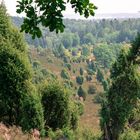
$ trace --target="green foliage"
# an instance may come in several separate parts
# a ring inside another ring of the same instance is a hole
[[[81,140],[101,140],[100,135],[98,134],[95,135],[93,132],[93,130],[86,128],[82,129],[84,130],[79,130],[82,132],[80,132],[82,136],[81,135]]]
[[[65,34],[71,35],[73,40],[72,47],[76,48],[80,45],[85,45],[85,41],[84,40],[86,35],[90,33],[93,37],[92,40],[94,40],[94,45],[95,43],[97,47],[101,45],[101,46],[106,44],[111,50],[113,53],[113,55],[118,56],[118,55],[120,51],[121,44],[125,42],[128,43],[134,39],[137,34],[138,31],[140,31],[139,27],[140,25],[140,20],[138,19],[127,19],[123,20],[117,19],[107,20],[109,19],[95,20],[85,21],[81,20],[65,19],[64,18],[64,23],[66,27]],[[60,46],[62,42],[61,41],[63,37],[63,34],[57,34],[54,32],[49,32],[48,29],[43,28],[40,26],[42,29],[42,37],[38,39],[39,38],[37,38],[33,40],[30,35],[26,34],[25,35],[26,40],[29,44],[29,45],[37,47],[40,46],[43,48],[45,48],[49,46],[53,48]],[[20,27],[23,22],[24,19],[22,18],[16,17],[12,17],[14,23],[19,27]],[[125,27],[125,34],[121,34],[124,29]],[[120,38],[119,36],[121,35],[122,37]],[[77,46],[74,45],[78,44],[77,45]],[[79,45],[78,43],[79,41]]]
[[[83,67],[82,69],[80,66],[80,75],[82,76],[84,73]]]
[[[91,69],[87,68],[87,71],[88,75],[92,76],[93,75],[96,73]]]
[[[34,61],[32,65],[34,66],[32,67],[36,69],[40,67],[40,62],[38,61]]]
[[[67,33],[64,33],[62,37],[62,43],[67,50],[69,48],[72,47],[73,39],[72,40],[72,35]]]
[[[53,42],[51,37],[46,37],[46,42],[47,46],[45,47],[52,48],[53,46]]]
[[[17,13],[20,13],[25,12],[26,14],[26,18],[24,18],[24,21],[21,27],[21,31],[25,31],[27,33],[33,34],[32,35],[33,38],[37,37],[41,37],[42,34],[40,28],[39,29],[39,24],[41,24],[45,27],[49,27],[50,31],[52,31],[56,30],[57,34],[60,30],[60,32],[63,32],[65,27],[63,23],[63,14],[62,14],[66,9],[66,4],[69,3],[70,3],[72,7],[75,11],[77,14],[77,11],[80,15],[84,15],[87,19],[90,15],[94,16],[94,10],[97,9],[95,5],[93,4],[88,0],[83,1],[69,0],[67,2],[56,0],[58,1],[37,1],[29,0],[31,1],[26,0],[24,1],[18,1],[17,9]],[[40,13],[42,14],[37,14]]]
[[[63,128],[65,129],[60,130],[62,129],[58,129],[57,131],[52,131],[51,128],[48,132],[49,139],[50,138],[53,140],[64,139],[68,139],[73,140],[74,138],[73,131],[68,128]]]
[[[90,33],[87,33],[84,37],[84,43],[87,44],[94,44],[94,38],[92,34],[93,33],[88,32]]]
[[[71,64],[67,63],[63,65],[65,65],[65,67],[67,67],[70,72],[71,70]]]
[[[105,68],[110,68],[115,59],[115,55],[112,50],[114,50],[110,48],[109,45],[105,44],[103,44],[99,46],[95,48],[94,47],[93,54],[95,55],[96,59],[97,62]]]
[[[68,79],[69,81],[70,77],[69,74],[64,68],[61,72],[61,77],[65,79]]]
[[[85,47],[82,47],[82,55],[85,56],[89,56],[90,54],[90,50],[87,46],[83,46]]]
[[[79,45],[80,43],[80,39],[78,34],[76,33],[77,34],[73,34],[73,42],[72,46],[75,47]]]
[[[6,9],[6,8],[3,2],[1,3],[0,4],[0,35],[6,38],[8,37],[8,35],[7,37],[8,33],[10,30],[9,24],[10,22],[8,15],[6,12],[7,12]]]
[[[72,81],[68,80],[65,80],[64,82],[64,86],[69,89],[70,89],[74,86]]]
[[[76,114],[75,109],[71,104],[68,90],[67,90],[58,83],[54,82],[52,83],[48,83],[50,84],[45,83],[42,87],[40,91],[42,96],[42,102],[44,109],[45,127],[48,128],[52,128],[52,130],[55,130],[59,128],[61,129],[65,127],[74,127],[73,125],[75,125],[77,120],[74,120],[72,121],[73,112],[74,113]],[[74,121],[74,124],[72,122]]]
[[[12,43],[7,40],[3,40],[1,37],[0,46],[0,65],[1,63],[0,72],[0,95],[2,103],[0,106],[2,107],[0,108],[4,108],[4,110],[0,115],[2,120],[0,121],[6,122],[9,124],[19,123],[18,110],[20,111],[21,104],[21,100],[23,97],[23,95],[28,93],[28,91],[26,91],[26,80],[30,79],[30,69],[28,66],[29,64],[26,56],[18,50],[16,50],[13,46],[12,48]]]
[[[104,79],[102,71],[98,68],[97,70],[97,74],[96,77],[99,82],[102,82]]]
[[[76,78],[76,82],[80,85],[82,85],[84,81],[84,78],[81,76],[77,76]]]
[[[140,132],[139,131],[135,131],[132,129],[127,129],[129,130],[125,130],[123,134],[120,136],[119,140],[139,140],[140,138]]]
[[[101,140],[100,136],[101,138],[100,134],[98,134],[92,133],[94,132],[90,129],[86,128],[79,128],[74,131],[73,131],[68,128],[65,128],[61,130],[59,129],[56,131],[52,131],[50,128],[49,133],[49,138],[53,140],[63,139],[74,140]]]
[[[83,97],[84,101],[86,98],[86,93],[82,87],[83,86],[80,86],[77,92],[79,96],[79,97]]]
[[[140,119],[139,121],[140,115],[140,100],[139,98],[135,104],[133,111],[132,111],[128,121],[128,126],[133,129],[137,131],[138,130],[140,130]]]
[[[44,117],[43,110],[40,97],[35,91],[34,93],[27,95],[23,100],[22,107],[23,105],[23,110],[21,114],[21,117],[20,126],[22,126],[22,129],[25,130],[29,130],[37,128],[39,130],[40,130],[41,133],[43,133],[44,129]],[[33,89],[29,89],[32,91],[33,91]]]
[[[65,56],[64,51],[64,46],[62,44],[53,49],[53,52],[56,57],[64,57]]]
[[[96,72],[97,66],[96,67],[97,64],[96,63],[92,61],[93,62],[89,62],[88,67],[90,69],[94,72]]]
[[[109,87],[109,85],[108,81],[104,80],[103,79],[102,84],[105,92],[106,91],[107,91]]]
[[[68,57],[64,56],[63,59],[64,63],[68,63],[69,59],[68,61]]]
[[[84,104],[82,102],[78,101],[74,103],[76,104],[78,109],[76,110],[78,110],[78,114],[81,115],[84,113]]]
[[[35,96],[36,95],[32,94],[33,90],[33,86],[31,82],[32,74],[32,72],[27,53],[26,49],[26,45],[22,36],[19,32],[10,22],[9,18],[6,13],[6,9],[4,9],[4,6],[0,5],[0,18],[5,18],[6,23],[2,19],[0,25],[1,27],[4,26],[6,27],[4,29],[0,28],[0,32],[5,32],[5,34],[1,34],[0,37],[0,91],[0,121],[8,125],[16,125],[20,126],[25,130],[29,130],[33,128],[36,128],[40,130],[43,130],[44,125],[43,114],[41,103]],[[33,115],[32,117],[30,116]]]
[[[139,54],[140,48],[139,50],[140,39],[140,35],[137,37],[134,42],[133,40],[132,47],[129,49],[123,49],[121,53],[114,65],[111,71],[112,84],[108,91],[106,95],[106,101],[102,104],[101,117],[101,121],[102,127],[104,130],[105,137],[107,134],[109,138],[117,140],[124,129],[125,125],[129,119],[132,112],[138,99],[140,96],[140,74],[138,71],[138,62]]]

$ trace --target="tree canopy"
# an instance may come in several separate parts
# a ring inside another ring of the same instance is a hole
[[[135,107],[137,102],[140,97],[140,76],[139,69],[140,39],[140,35],[138,34],[137,38],[133,41],[132,46],[131,48],[127,48],[123,49],[118,58],[116,62],[115,62],[111,71],[111,76],[112,82],[110,87],[106,94],[106,98],[105,103],[104,101],[102,105],[101,116],[101,123],[104,130],[104,139],[111,140],[118,140],[120,135],[123,131],[127,122],[129,119]]]
[[[29,130],[33,128],[38,128],[39,130],[43,130],[44,124],[43,111],[40,99],[37,95],[35,88],[32,83],[32,70],[30,65],[26,48],[27,47],[23,37],[22,36],[19,32],[17,28],[13,26],[6,12],[6,10],[5,6],[2,2],[0,5],[0,121],[7,125],[16,125],[21,126],[23,130]]]
[[[60,32],[63,32],[65,27],[63,23],[63,11],[65,11],[67,6],[67,4],[71,4],[71,7],[74,9],[75,13],[79,13],[81,15],[85,15],[83,16],[87,18],[91,15],[92,16],[94,16],[94,10],[98,8],[92,3],[91,4],[89,0],[66,0],[68,1],[60,0],[53,0],[55,1],[49,0],[20,0],[22,1],[18,1],[17,9],[17,13],[20,13],[25,12],[26,16],[26,18],[24,18],[24,21],[21,27],[21,31],[24,31],[31,34],[34,39],[37,35],[37,37],[41,37],[42,34],[40,28],[39,29],[39,24],[40,24],[45,27],[49,27],[50,31],[52,31],[56,30],[57,34],[60,30]]]

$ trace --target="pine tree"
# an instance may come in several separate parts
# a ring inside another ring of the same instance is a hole
[[[98,68],[97,70],[97,74],[96,77],[99,82],[102,82],[104,79],[102,71]]]
[[[84,101],[86,98],[86,93],[82,87],[81,85],[78,90],[78,93],[79,97],[83,97]]]
[[[26,48],[26,43],[24,43],[24,40],[22,36],[19,32],[12,24],[6,12],[5,5],[4,7],[3,2],[0,6],[0,121],[8,125],[17,125],[23,127],[24,130],[28,130],[32,128],[37,128],[40,130],[44,129],[43,128],[43,110],[41,104],[41,102],[39,98],[35,98],[36,94],[33,89],[33,86],[31,82],[32,78],[32,70],[29,62],[27,53]],[[34,116],[32,117],[28,115],[30,114],[34,114]],[[38,106],[35,104],[38,103]],[[28,103],[28,107],[26,106]]]
[[[73,108],[71,111],[70,102],[70,97],[67,89],[65,88],[57,82],[49,83],[49,85],[46,81],[46,83],[42,85],[40,92],[42,96],[42,102],[44,109],[45,127],[48,128],[52,128],[54,130],[59,129],[57,128],[61,129],[65,127],[70,127],[70,126],[74,127],[76,125],[72,122],[74,121],[76,123],[71,117],[74,117],[73,110]]]
[[[8,37],[8,34],[10,30],[10,26],[8,25],[10,25],[10,21],[8,16],[4,2],[2,1],[0,4],[0,36],[2,36],[6,38]]]
[[[106,99],[102,105],[101,116],[101,122],[102,128],[104,132],[104,136],[103,139],[106,140],[118,140],[120,135],[124,129],[124,127],[128,120],[137,102],[138,98],[140,98],[140,73],[138,72],[138,68],[140,53],[140,35],[138,35],[138,36],[132,44],[132,47],[127,49],[123,49],[120,55],[115,63],[112,68],[111,73],[112,84],[109,89],[109,90],[106,94]]]

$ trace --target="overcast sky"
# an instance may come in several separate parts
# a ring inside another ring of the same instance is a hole
[[[136,12],[140,11],[140,0],[91,0],[91,2],[95,2],[93,3],[98,7],[98,11],[97,9],[96,13],[138,13]],[[5,0],[6,6],[8,10],[8,13],[11,15],[17,16],[19,14],[16,14],[16,0]],[[72,10],[68,7],[66,12],[65,13],[66,15],[70,15],[72,12]]]

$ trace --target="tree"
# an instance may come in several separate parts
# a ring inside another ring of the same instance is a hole
[[[94,10],[98,8],[88,0],[81,1],[73,0],[64,1],[60,0],[52,1],[51,0],[47,1],[43,1],[35,0],[37,1],[32,0],[28,1],[29,0],[25,0],[21,1],[18,1],[17,9],[17,13],[20,13],[25,12],[26,16],[21,27],[21,31],[25,31],[27,33],[33,34],[32,35],[33,38],[37,37],[41,37],[41,31],[39,27],[39,24],[41,24],[45,27],[49,27],[50,31],[52,31],[56,30],[57,34],[60,30],[60,32],[63,32],[65,26],[64,26],[62,18],[63,18],[63,16],[62,12],[66,10],[66,4],[69,3],[70,3],[75,12],[85,16],[87,19],[90,15],[94,16]]]
[[[0,21],[0,31],[6,34],[0,34],[0,111],[0,121],[8,125],[17,125],[23,127],[24,130],[28,130],[32,128],[37,128],[40,130],[44,129],[43,128],[43,112],[42,107],[41,105],[39,110],[35,104],[30,104],[32,103],[27,101],[37,102],[36,101],[32,95],[33,93],[31,79],[32,81],[32,72],[28,57],[26,50],[26,46],[23,39],[21,34],[19,32],[11,23],[9,18],[6,13],[5,7],[2,2],[0,6],[0,19],[6,19]],[[33,114],[35,115],[31,118],[26,114]],[[25,103],[28,103],[28,107],[27,109],[27,105],[25,109]],[[25,120],[25,115],[27,116]],[[1,27],[5,27],[4,29],[2,28]]]
[[[98,68],[97,70],[97,74],[96,77],[99,82],[101,82],[105,79],[104,78],[102,71]]]
[[[108,46],[110,45],[105,44],[101,44],[101,45],[96,47],[95,49],[94,47],[93,54],[95,55],[96,59],[97,62],[105,68],[110,68],[116,57],[114,53],[113,55],[113,49]]]
[[[54,53],[56,57],[61,57],[62,59],[65,55],[65,49],[63,45],[62,44],[58,46],[53,49],[53,53]]]
[[[0,35],[4,37],[6,37],[6,36],[10,29],[9,24],[10,21],[6,12],[6,8],[3,2],[1,3],[0,4],[0,22],[1,20],[0,29]]]
[[[41,102],[41,99],[35,88],[36,87],[32,87],[32,84],[30,83],[28,83],[32,88],[30,88],[30,92],[31,91],[33,92],[27,95],[25,95],[24,99],[23,97],[22,105],[23,111],[21,112],[21,116],[20,120],[21,119],[19,124],[25,132],[26,131],[30,131],[32,129],[37,129],[42,133],[40,134],[44,135],[44,116],[43,112],[44,112]]]
[[[90,33],[87,33],[84,37],[84,43],[87,44],[94,44],[94,38],[92,34],[93,33],[88,32]]]
[[[58,83],[57,82],[49,83],[48,85],[47,81],[41,88],[40,92],[42,96],[42,102],[44,109],[45,127],[48,128],[52,128],[54,130],[59,129],[57,128],[61,129],[65,127],[70,127],[74,125],[72,119],[72,115],[74,118],[73,110],[74,108],[71,109],[70,95],[67,89],[66,89]]]
[[[95,72],[96,72],[97,67],[95,62],[93,61],[88,64],[88,68]]]
[[[79,45],[80,43],[80,39],[78,34],[76,32],[74,35],[73,33],[72,39],[73,37],[73,42],[72,46],[75,47]]]
[[[70,79],[69,73],[64,69],[61,71],[61,77],[65,79]]]
[[[82,47],[82,55],[85,56],[89,56],[90,54],[90,50],[87,46],[83,46],[85,47]]]
[[[76,78],[76,82],[80,85],[82,85],[84,81],[84,78],[81,76],[77,76]]]
[[[106,91],[107,91],[109,87],[109,84],[107,80],[102,80],[102,84],[105,92]]]
[[[101,116],[101,120],[102,128],[104,132],[104,136],[103,139],[106,140],[118,140],[120,135],[123,131],[126,124],[130,117],[130,115],[135,107],[135,105],[140,97],[140,73],[138,72],[138,68],[140,52],[140,35],[138,34],[137,38],[133,41],[132,46],[131,48],[123,49],[121,53],[116,62],[115,62],[111,71],[111,74],[112,84],[106,94],[106,98],[102,104]]]
[[[62,38],[62,42],[65,48],[67,49],[71,47],[72,47],[73,39],[71,34],[65,33],[64,33]]]
[[[83,89],[81,85],[78,90],[78,93],[79,97],[83,97],[84,101],[86,98],[86,93]]]
[[[84,73],[83,67],[82,69],[80,66],[80,75],[82,76]]]

